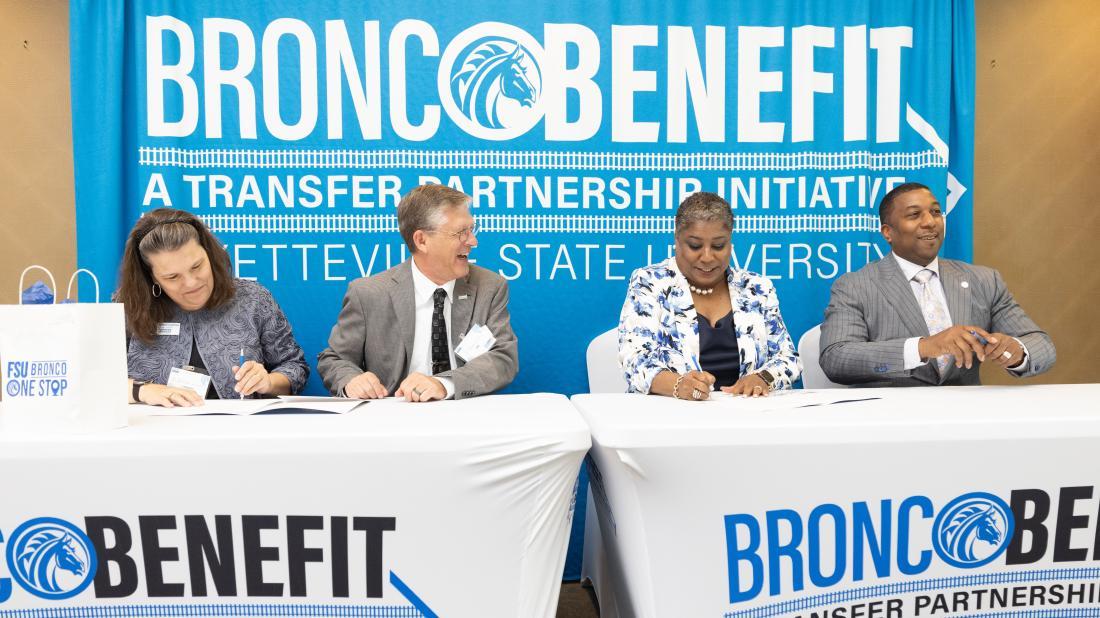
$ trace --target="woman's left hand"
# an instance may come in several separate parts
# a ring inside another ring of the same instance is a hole
[[[742,377],[732,386],[725,387],[721,387],[721,391],[736,395],[742,395],[751,397],[766,396],[770,393],[770,388],[764,380],[757,374],[753,373]]]
[[[255,361],[249,360],[241,367],[233,366],[234,375],[237,382],[234,391],[246,396],[254,394],[269,394],[272,389],[272,383],[270,375],[262,364]]]

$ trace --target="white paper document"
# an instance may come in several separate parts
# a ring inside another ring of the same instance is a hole
[[[135,407],[149,415],[160,416],[184,416],[221,414],[236,415],[247,415],[270,413],[314,412],[340,414],[346,413],[366,403],[365,400],[344,398],[309,396],[281,396],[274,399],[223,399],[207,400],[200,406],[167,408],[156,406],[140,405]]]
[[[870,400],[880,398],[869,394],[862,394],[846,389],[834,389],[821,391],[787,390],[774,392],[765,397],[749,397],[738,395],[733,395],[720,391],[714,391],[710,393],[709,401],[716,402],[738,409],[753,411],[791,410],[792,409],[834,405],[857,401]]]

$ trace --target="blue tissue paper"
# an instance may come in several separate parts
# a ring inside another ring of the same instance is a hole
[[[54,294],[50,289],[43,281],[39,280],[22,292],[22,304],[53,304],[54,300]]]

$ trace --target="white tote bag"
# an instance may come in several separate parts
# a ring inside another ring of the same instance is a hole
[[[84,433],[126,426],[127,415],[127,375],[123,308],[119,303],[92,304],[0,305],[0,433]],[[67,296],[71,296],[73,282],[80,272],[87,272],[95,281],[97,302],[99,297],[99,282],[89,270],[79,269],[70,280]],[[24,269],[19,286],[21,292],[27,271],[37,268],[45,271],[57,290],[52,274],[40,265]]]

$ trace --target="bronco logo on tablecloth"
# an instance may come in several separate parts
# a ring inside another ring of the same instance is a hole
[[[55,518],[38,518],[29,521],[16,529],[7,548],[7,563],[13,578],[26,590],[37,596],[48,599],[65,599],[81,593],[92,581],[97,569],[97,557],[90,540],[84,532],[69,522]]]
[[[385,537],[396,530],[396,517],[242,515],[234,522],[230,515],[142,515],[132,522],[112,515],[84,516],[83,529],[61,518],[37,517],[18,526],[9,538],[0,531],[0,543],[6,554],[7,573],[0,567],[0,605],[12,599],[16,584],[32,596],[58,602],[88,592],[87,598],[126,600],[127,605],[103,605],[75,608],[63,603],[33,611],[41,618],[160,615],[219,616],[311,616],[320,613],[351,612],[359,616],[436,615],[392,569],[387,571],[384,556]],[[21,607],[0,610],[0,618],[23,613],[27,599],[14,599]],[[274,602],[278,597],[313,598],[313,605]],[[327,578],[307,573],[307,563],[324,564]],[[276,576],[264,563],[282,563],[285,577]],[[271,535],[284,534],[280,545],[261,539],[261,532]],[[159,605],[142,605],[142,599],[160,599]],[[174,570],[170,563],[186,564],[186,570]],[[205,602],[209,597],[227,598],[231,601]],[[370,599],[369,604],[355,603],[351,599]],[[173,606],[162,603],[168,598],[177,601]],[[190,598],[203,603],[183,603]]]
[[[732,606],[764,596],[787,598],[776,602],[726,612],[725,618],[767,617],[798,610],[820,610],[820,615],[851,616],[876,604],[890,617],[1034,606],[1082,606],[1100,603],[1099,569],[1079,563],[1100,560],[1100,526],[1092,527],[1088,513],[1097,513],[1094,486],[1070,486],[1051,491],[1038,488],[1011,489],[1002,497],[989,492],[976,491],[960,494],[938,509],[934,497],[914,495],[846,504],[824,503],[807,510],[776,508],[762,514],[740,513],[725,515],[729,602]],[[980,569],[970,574],[953,574],[935,562],[936,557],[951,568]],[[809,589],[811,593],[795,598],[788,596]]]
[[[1014,523],[1010,509],[1002,499],[989,493],[976,492],[958,497],[939,512],[933,530],[934,547],[939,557],[952,566],[967,568],[979,567],[993,561],[1006,549],[1013,533]]]

